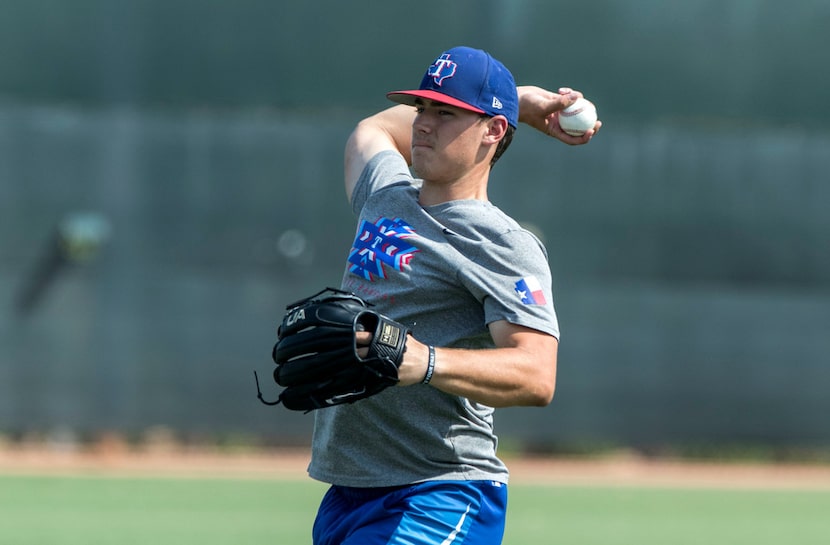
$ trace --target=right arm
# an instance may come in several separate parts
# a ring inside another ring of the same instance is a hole
[[[381,151],[392,150],[400,153],[408,164],[411,164],[411,146],[412,126],[417,112],[412,106],[396,105],[360,121],[351,134],[346,145],[344,171],[346,195],[349,201],[357,181],[365,166],[372,157]],[[558,112],[573,103],[582,93],[563,87],[557,92],[552,92],[536,86],[521,86],[517,87],[519,97],[519,120],[541,132],[570,145],[581,145],[587,143],[602,126],[599,120],[593,129],[578,137],[569,135],[562,130],[558,122]]]
[[[581,92],[564,87],[554,92],[535,86],[518,86],[517,90],[519,97],[519,121],[528,125],[543,133],[569,145],[579,145],[586,144],[599,130],[602,125],[601,121],[597,121],[594,127],[581,136],[573,136],[568,134],[560,127],[558,119],[559,112],[571,105],[579,98],[583,96]]]
[[[398,105],[382,111],[359,122],[348,139],[345,150],[344,170],[346,195],[349,201],[357,181],[369,160],[379,152],[390,150],[399,152],[406,159],[407,164],[411,164],[411,137],[412,125],[417,111],[412,106]]]

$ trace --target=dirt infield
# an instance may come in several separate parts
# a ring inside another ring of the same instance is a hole
[[[146,477],[289,479],[305,479],[309,455],[306,450],[228,451],[160,446],[133,450],[118,444],[105,444],[87,448],[58,448],[40,445],[0,446],[0,475],[86,475]],[[507,458],[512,482],[518,484],[555,484],[581,486],[660,486],[683,487],[775,488],[830,490],[830,465],[724,463],[697,463],[675,460],[657,460],[627,455],[592,459],[554,458]]]

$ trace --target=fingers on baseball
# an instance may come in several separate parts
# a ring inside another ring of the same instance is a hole
[[[556,117],[551,119],[548,126],[548,134],[564,143],[571,145],[577,145],[587,143],[599,130],[602,124],[599,120],[593,128],[578,136],[570,135],[561,128],[557,115]]]

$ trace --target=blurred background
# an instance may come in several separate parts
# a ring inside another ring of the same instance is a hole
[[[541,236],[548,247],[562,332],[556,400],[547,408],[500,410],[496,428],[506,449],[570,452],[625,448],[660,454],[755,453],[779,457],[810,457],[830,449],[830,114],[828,60],[830,2],[753,0],[605,0],[577,3],[554,0],[426,0],[411,2],[213,0],[2,0],[0,15],[0,439],[84,442],[114,432],[135,441],[160,428],[183,441],[307,445],[313,417],[259,404],[252,371],[269,377],[275,329],[287,303],[340,280],[355,224],[342,190],[342,148],[352,125],[362,117],[387,106],[385,91],[417,85],[425,68],[443,50],[461,43],[486,49],[510,67],[520,84],[576,87],[597,103],[604,128],[590,145],[572,149],[524,127],[492,175],[490,198]],[[277,394],[265,381],[266,399]]]

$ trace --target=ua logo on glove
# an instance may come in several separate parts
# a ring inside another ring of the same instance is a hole
[[[274,381],[283,388],[276,401],[267,401],[263,398],[256,371],[254,371],[258,399],[266,405],[282,404],[288,410],[309,411],[357,401],[370,397],[399,382],[398,370],[402,362],[409,330],[403,325],[371,309],[372,305],[353,293],[327,287],[318,293],[287,306],[283,321],[277,332],[277,341],[272,350],[272,358],[276,366],[273,372]],[[355,336],[358,331],[372,332],[372,338],[362,356],[358,352]]]
[[[290,314],[286,319],[286,326],[291,326],[297,322],[301,320],[305,319],[305,310],[301,308],[293,313]]]
[[[397,327],[391,323],[384,323],[381,328],[380,337],[376,342],[392,347],[396,347],[399,343],[400,335],[402,331],[402,327]]]

